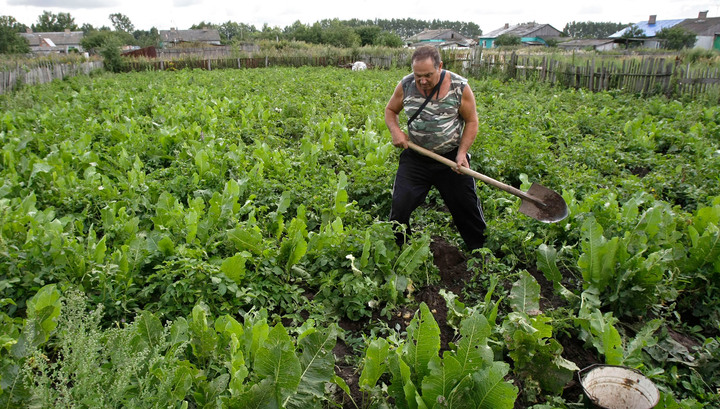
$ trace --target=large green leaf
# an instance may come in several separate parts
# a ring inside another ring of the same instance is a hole
[[[313,329],[299,341],[298,349],[302,351],[300,358],[301,374],[296,394],[288,396],[283,403],[284,408],[307,408],[314,402],[317,407],[325,394],[325,385],[333,380],[335,359],[332,350],[335,346],[338,330],[334,324],[325,329]]]
[[[60,293],[55,284],[49,284],[42,287],[31,299],[27,301],[27,320],[22,337],[14,349],[20,349],[20,347],[35,347],[48,341],[49,337],[57,327],[61,309]],[[16,351],[15,354],[20,353]]]
[[[237,253],[231,257],[226,258],[222,263],[220,269],[227,277],[236,283],[240,284],[245,275],[246,267],[245,265],[247,260],[251,255],[250,253],[243,251],[245,252]]]
[[[301,379],[301,366],[292,341],[282,324],[278,324],[269,332],[266,342],[258,349],[254,364],[254,370],[260,379],[269,379],[273,390],[273,394],[279,406],[292,394],[296,393],[299,384]]]
[[[397,274],[406,276],[411,275],[416,272],[414,271],[429,257],[429,250],[430,236],[423,236],[422,238],[414,240],[411,244],[404,249],[395,262],[394,269]]]
[[[503,362],[495,362],[490,366],[477,372],[472,375],[472,382],[466,393],[466,398],[457,400],[458,404],[457,408],[488,409],[512,409],[518,394],[518,388],[503,379],[509,371],[509,365]]]
[[[464,375],[462,367],[460,363],[453,355],[446,353],[442,361],[439,357],[435,357],[429,362],[430,374],[423,379],[422,386],[422,398],[425,405],[429,408],[436,408],[447,407],[452,401],[456,387]]]
[[[359,385],[362,390],[367,390],[373,388],[376,384],[381,375],[385,373],[387,364],[386,360],[387,360],[389,352],[389,343],[383,338],[374,338],[371,341],[366,350],[362,363],[362,371],[359,380]]]
[[[256,255],[260,255],[263,249],[262,242],[262,235],[259,229],[255,226],[240,226],[227,232],[228,237],[235,246],[236,250],[241,251],[246,250]]]
[[[454,355],[460,366],[462,376],[470,374],[492,362],[493,358],[493,354],[492,350],[487,344],[487,338],[491,333],[491,328],[485,316],[478,311],[473,311],[471,315],[463,320],[460,325],[460,332],[461,338],[457,345],[457,350]],[[446,355],[445,359],[449,358]]]
[[[164,336],[163,331],[163,326],[159,318],[147,311],[143,311],[137,321],[138,334],[143,343],[147,344],[147,347],[152,348],[158,345]]]
[[[393,398],[397,407],[401,409],[417,409],[417,403],[416,399],[417,391],[412,381],[411,369],[403,359],[401,354],[400,349],[396,349],[390,353],[388,360],[388,367],[392,377],[390,385],[388,387],[388,395]]]
[[[536,252],[537,256],[537,260],[536,264],[539,270],[542,271],[546,278],[555,285],[559,284],[562,280],[562,275],[557,266],[557,252],[554,247],[546,245],[545,242],[538,247]]]
[[[594,310],[590,317],[590,326],[592,334],[594,337],[593,343],[601,354],[605,354],[605,363],[611,365],[621,365],[623,362],[623,353],[622,340],[617,330],[612,323],[617,320],[612,316],[612,313],[603,314],[598,310]]]
[[[603,229],[595,219],[591,217],[584,222],[582,228],[582,240],[581,245],[583,252],[579,259],[578,264],[582,272],[583,278],[588,285],[593,285],[602,291],[606,288],[615,275],[616,253],[618,249],[618,238],[615,237],[610,240],[606,240],[603,235]]]
[[[422,379],[429,373],[429,369],[428,365],[431,359],[438,356],[440,348],[440,331],[439,327],[427,305],[423,302],[407,329],[407,334],[408,342],[404,345],[403,356],[404,360],[410,367],[413,372],[412,380],[415,385],[421,385]]]
[[[513,311],[520,312],[531,315],[535,315],[539,313],[540,286],[535,279],[526,271],[522,271],[520,275],[520,279],[513,283],[511,291],[508,300]]]
[[[709,264],[713,267],[714,271],[720,273],[720,230],[717,225],[708,224],[701,236],[693,226],[689,227],[690,233],[692,240],[692,246],[689,251],[690,255],[690,268],[699,269]]]

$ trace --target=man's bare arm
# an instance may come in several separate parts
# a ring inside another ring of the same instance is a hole
[[[401,130],[399,123],[399,115],[403,107],[403,92],[401,84],[398,84],[394,91],[394,92],[385,109],[385,122],[392,136],[392,144],[397,147],[401,147],[404,149],[408,149],[408,137],[406,133]]]
[[[478,130],[479,122],[477,114],[476,104],[474,95],[468,83],[464,88],[459,111],[465,122],[465,124],[458,150],[456,161],[459,166],[469,167],[466,155],[475,140]]]

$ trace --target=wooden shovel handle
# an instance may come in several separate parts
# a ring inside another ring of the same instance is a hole
[[[412,142],[408,141],[408,146],[415,151],[423,155],[434,159],[462,173],[466,174],[484,182],[523,199],[526,199],[534,203],[542,206],[546,206],[546,204],[534,197],[529,195],[522,191],[512,186],[508,185],[468,168],[462,167],[458,167],[457,163],[436,153],[419,146]]]

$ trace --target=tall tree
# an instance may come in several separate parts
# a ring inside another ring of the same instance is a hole
[[[116,31],[122,31],[128,33],[132,33],[135,29],[133,24],[130,19],[126,15],[119,13],[114,13],[109,15],[109,20],[110,18],[112,24]]]
[[[27,27],[23,24],[16,21],[14,17],[10,16],[0,16],[0,54],[13,54],[26,53],[30,51],[28,43],[26,39],[19,35],[20,32],[24,32]]]
[[[55,14],[49,11],[45,11],[38,18],[37,24],[32,25],[32,30],[36,32],[60,32],[68,29],[72,31],[75,31],[79,29],[74,20],[69,13],[61,13]]]

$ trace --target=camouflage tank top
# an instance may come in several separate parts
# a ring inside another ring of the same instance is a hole
[[[446,153],[458,147],[460,142],[464,126],[464,119],[458,114],[463,91],[467,83],[467,79],[449,71],[445,71],[450,75],[451,82],[450,89],[445,97],[437,99],[432,99],[414,121],[409,125],[408,134],[411,141],[421,146],[440,154]],[[417,88],[413,74],[408,74],[401,82],[404,94],[403,101],[406,117],[411,118],[426,99]]]

